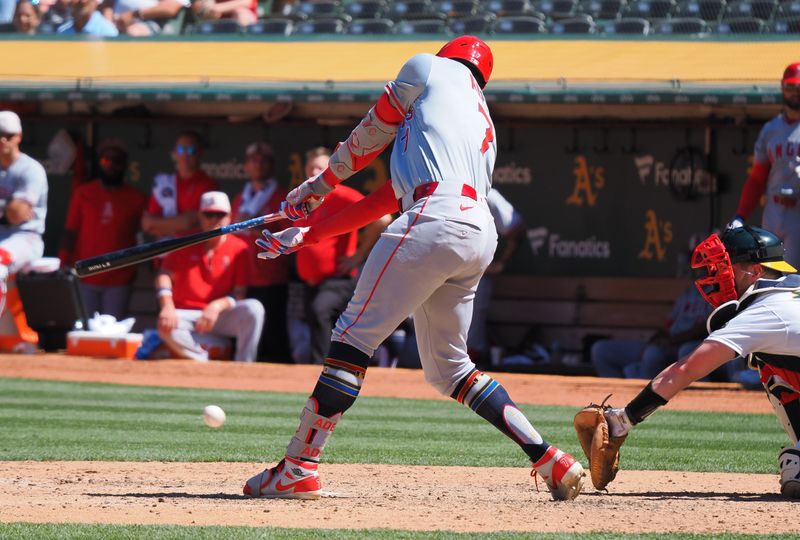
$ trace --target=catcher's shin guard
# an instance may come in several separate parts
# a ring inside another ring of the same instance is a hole
[[[795,499],[800,499],[800,449],[790,447],[782,449],[779,455],[778,460],[781,473],[780,481],[781,487],[781,494],[785,497]]]
[[[551,445],[543,457],[533,465],[532,475],[535,479],[538,475],[544,480],[554,500],[572,500],[579,495],[583,487],[586,474],[582,466],[570,455]]]
[[[775,368],[769,365],[760,366],[761,381],[767,393],[768,398],[782,426],[792,442],[796,445],[800,436],[800,395],[795,386],[787,382],[786,378],[797,378],[796,374]]]

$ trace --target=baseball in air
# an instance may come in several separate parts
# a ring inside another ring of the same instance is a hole
[[[216,405],[207,405],[203,411],[203,418],[206,425],[212,428],[219,428],[226,422],[226,415],[222,408]]]

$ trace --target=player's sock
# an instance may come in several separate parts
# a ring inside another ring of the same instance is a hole
[[[534,463],[540,460],[550,446],[533,427],[522,412],[518,409],[501,384],[488,375],[475,369],[461,380],[451,395],[453,399],[469,407],[518,444]]]
[[[323,365],[323,370],[315,387],[301,415],[300,424],[286,451],[287,457],[313,463],[319,462],[326,443],[343,414],[355,401],[359,393],[370,358],[365,354],[351,346],[340,342],[332,342],[329,353]]]

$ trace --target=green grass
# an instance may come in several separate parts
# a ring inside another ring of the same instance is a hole
[[[566,533],[465,533],[400,531],[375,529],[363,530],[298,529],[253,528],[249,527],[195,527],[139,525],[28,524],[24,523],[0,524],[0,539],[75,540],[106,538],[121,540],[146,538],[150,540],[173,540],[178,539],[197,540],[238,539],[257,540],[262,539],[317,540],[321,538],[339,540],[369,539],[373,540],[415,540],[419,539],[452,540],[514,540],[532,538],[543,540],[663,540],[679,539],[700,540],[740,540],[785,539],[796,538],[796,535],[765,535],[719,534],[698,535],[690,534],[641,534],[595,533],[578,534]]]
[[[297,394],[148,387],[7,379],[0,378],[0,460],[250,461],[278,460],[297,425],[299,414],[307,396]],[[527,466],[526,458],[514,444],[465,407],[452,402],[361,397],[339,425],[325,453],[326,463],[374,463],[484,466]],[[772,415],[705,413],[661,410],[634,430],[622,450],[625,469],[775,473],[777,451],[788,440]],[[572,425],[575,408],[527,406],[521,407],[545,438],[569,452],[582,457]],[[212,403],[220,405],[227,412],[228,423],[218,431],[207,428],[200,419],[203,406]]]

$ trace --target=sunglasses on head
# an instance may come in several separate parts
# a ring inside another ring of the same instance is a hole
[[[221,219],[227,216],[228,214],[224,212],[201,212],[202,216],[207,219],[217,219],[215,220]]]
[[[195,155],[197,152],[197,147],[192,145],[176,145],[175,150],[178,155]]]

